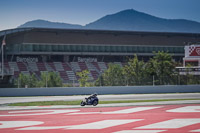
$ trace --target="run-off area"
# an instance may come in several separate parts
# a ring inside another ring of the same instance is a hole
[[[185,133],[200,132],[200,104],[186,104],[184,105],[170,105],[148,106],[141,106],[119,107],[90,108],[63,109],[33,110],[22,110],[4,111],[0,111],[0,132],[13,133],[29,133],[33,132],[54,133],[65,133],[63,132],[78,133],[94,132],[97,133],[136,133],[179,133],[177,132]]]

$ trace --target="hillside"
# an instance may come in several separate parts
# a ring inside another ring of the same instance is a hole
[[[54,28],[69,29],[79,29],[83,27],[80,25],[70,24],[66,23],[52,22],[44,20],[34,20],[32,21],[26,22],[26,23],[19,26],[18,28],[31,27],[47,28]]]
[[[157,17],[131,9],[130,10],[126,10],[119,12],[118,13],[105,16],[99,19],[98,20],[88,24],[85,26],[71,24],[63,23],[52,22],[43,20],[36,20],[28,22],[18,27],[34,27],[53,28],[76,29],[90,29],[109,30],[113,30],[134,31],[145,31],[166,32],[177,32],[200,33],[200,23],[198,22],[188,20],[180,19],[165,19]]]

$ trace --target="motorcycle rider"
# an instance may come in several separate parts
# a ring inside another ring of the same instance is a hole
[[[87,102],[88,102],[93,98],[97,97],[97,93],[95,93],[93,94],[87,98]]]
[[[93,94],[87,98],[86,98],[83,100],[82,100],[80,105],[83,106],[87,105],[91,105],[96,106],[98,104],[99,100],[97,96],[97,93],[95,93]]]

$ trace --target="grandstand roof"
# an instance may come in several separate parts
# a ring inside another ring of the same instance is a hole
[[[8,34],[18,33],[21,32],[33,30],[36,31],[47,31],[52,32],[50,31],[64,32],[68,31],[69,32],[75,32],[92,33],[97,33],[102,32],[100,33],[119,34],[145,34],[149,35],[147,34],[162,35],[169,35],[173,36],[173,35],[190,36],[200,36],[200,33],[191,33],[175,32],[157,32],[141,31],[126,31],[110,30],[102,30],[86,29],[67,29],[51,28],[42,28],[32,27],[28,27],[26,28],[19,28],[9,29],[1,31],[0,32],[0,37],[5,35],[5,33]]]
[[[97,30],[75,29],[62,29],[40,28],[15,28],[17,29],[12,29],[1,31],[0,32],[0,38],[2,38],[6,33],[6,40],[8,44],[21,43],[21,44],[26,43],[36,43],[43,44],[41,43],[60,44],[98,44],[121,45],[165,45],[170,46],[168,45],[175,46],[173,45],[179,46],[183,46],[188,44],[189,43],[193,43],[200,42],[200,34],[198,33],[180,33],[158,32],[150,32],[128,31],[117,31],[101,30]]]

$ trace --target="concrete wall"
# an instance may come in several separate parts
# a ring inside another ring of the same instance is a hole
[[[189,93],[200,92],[200,85],[184,85],[182,86],[127,86],[107,87],[77,87],[57,88],[1,88],[0,91],[0,96],[50,96],[69,95],[87,95],[91,94],[95,92],[99,94],[140,94],[159,93]]]

